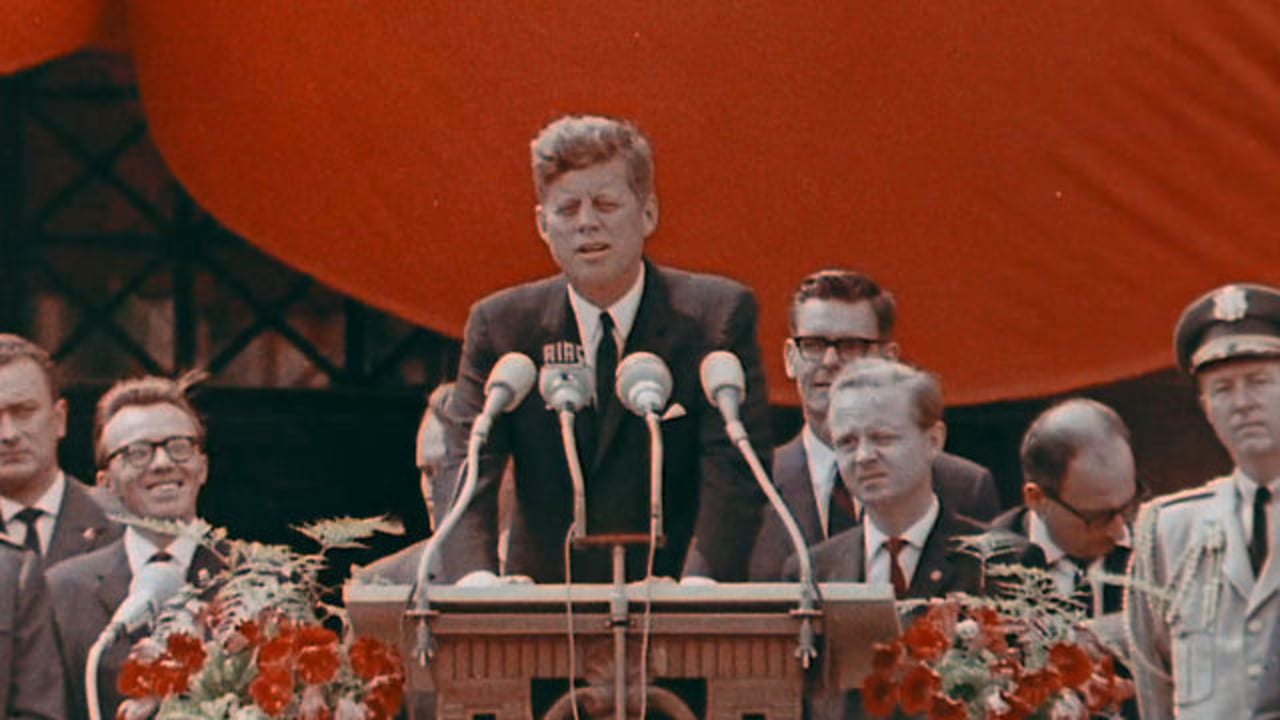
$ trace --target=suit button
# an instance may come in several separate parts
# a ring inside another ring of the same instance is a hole
[[[1256,620],[1256,619],[1247,623],[1247,632],[1254,634],[1258,634],[1262,632],[1263,628],[1263,624],[1261,620]]]
[[[1263,666],[1258,663],[1252,663],[1247,666],[1247,673],[1248,677],[1253,678],[1259,677],[1263,672]]]

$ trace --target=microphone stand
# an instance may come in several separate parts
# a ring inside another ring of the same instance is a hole
[[[415,595],[415,614],[418,618],[417,637],[414,654],[420,666],[425,667],[434,652],[429,626],[429,618],[435,614],[430,610],[428,597],[429,569],[432,561],[438,553],[438,548],[459,521],[474,495],[478,483],[479,451],[487,437],[487,432],[473,431],[469,439],[466,458],[460,472],[465,471],[463,483],[450,509],[438,528],[429,539],[419,560],[417,571],[418,584]]]
[[[567,405],[557,412],[565,454],[573,491],[573,522],[572,539],[575,543],[586,535],[586,514],[585,481],[578,453],[574,428],[576,414],[571,407]]]
[[[764,492],[771,505],[782,521],[795,550],[799,565],[800,577],[800,591],[799,608],[791,613],[802,621],[795,655],[804,669],[808,669],[817,655],[814,637],[813,620],[821,615],[817,610],[818,591],[813,576],[811,558],[799,527],[784,501],[768,478],[764,468],[750,443],[748,435],[740,420],[734,419],[726,422],[726,433],[747,462],[757,483]]]

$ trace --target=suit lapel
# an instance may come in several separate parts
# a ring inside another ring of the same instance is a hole
[[[123,540],[118,540],[114,546],[108,562],[98,569],[98,578],[99,584],[95,594],[105,609],[109,617],[113,615],[118,607],[127,596],[132,577]]]
[[[54,527],[54,533],[45,556],[46,566],[75,555],[89,551],[102,544],[102,539],[111,529],[111,525],[97,504],[79,485],[79,481],[69,475],[64,475],[66,484],[63,498]]]
[[[942,507],[931,531],[928,536],[914,573],[908,585],[908,597],[923,598],[938,596],[950,580],[954,570],[948,559],[951,550],[949,546],[951,539],[955,534],[964,532],[956,529],[951,515],[946,508]]]
[[[861,525],[856,525],[841,535],[848,537],[850,548],[848,552],[849,563],[852,565],[850,575],[853,582],[866,582],[866,550],[864,546],[864,533]]]
[[[801,436],[799,433],[795,438],[775,451],[777,469],[774,478],[788,478],[787,485],[778,487],[801,530],[807,544],[811,545],[825,538],[814,494],[807,456]]]
[[[668,331],[672,318],[666,287],[661,277],[659,269],[646,261],[644,287],[634,323],[624,346],[619,349],[619,362],[630,353],[638,351],[650,352],[669,362],[671,357]],[[595,454],[591,464],[593,469],[599,468],[611,445],[625,416],[630,413],[618,402],[611,402],[602,421]],[[598,388],[597,392],[614,392],[614,387]]]

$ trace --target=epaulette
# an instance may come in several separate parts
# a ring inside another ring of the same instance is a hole
[[[1215,483],[1211,481],[1203,485],[1159,496],[1149,501],[1150,506],[1164,508],[1186,502],[1212,497],[1216,493]]]

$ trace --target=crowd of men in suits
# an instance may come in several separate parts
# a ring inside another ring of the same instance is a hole
[[[538,230],[562,273],[503,291],[477,302],[467,322],[458,381],[432,396],[417,444],[424,497],[434,522],[452,508],[475,420],[486,412],[489,372],[508,353],[522,353],[540,364],[575,363],[596,376],[595,400],[576,414],[574,438],[584,477],[587,535],[643,536],[649,524],[648,426],[613,395],[615,372],[628,355],[645,350],[664,360],[674,381],[661,425],[666,543],[653,556],[640,544],[628,548],[623,570],[628,580],[654,575],[698,583],[795,579],[799,562],[781,516],[767,505],[741,449],[747,444],[762,459],[810,551],[817,578],[885,584],[904,600],[983,590],[983,566],[955,546],[961,536],[998,536],[1014,562],[1045,569],[1062,596],[1077,598],[1089,617],[1128,628],[1127,659],[1143,717],[1280,717],[1280,568],[1272,560],[1275,503],[1270,500],[1280,473],[1280,290],[1254,285],[1226,285],[1192,302],[1178,323],[1174,345],[1179,365],[1195,381],[1206,417],[1236,464],[1231,476],[1144,503],[1125,422],[1109,407],[1080,397],[1054,404],[1031,423],[1021,444],[1022,504],[1003,513],[990,471],[944,451],[943,390],[940,378],[899,358],[894,297],[868,276],[845,269],[819,270],[800,281],[789,306],[790,335],[781,350],[803,411],[803,428],[775,449],[770,434],[754,295],[733,280],[656,265],[643,252],[659,218],[650,142],[629,121],[574,115],[550,123],[531,144]],[[86,654],[144,565],[173,562],[190,577],[216,568],[190,540],[108,520],[101,507],[108,502],[135,516],[190,521],[208,470],[203,422],[186,397],[186,382],[153,377],[118,382],[99,402],[94,427],[97,496],[58,468],[57,446],[66,429],[66,407],[48,354],[20,337],[0,334],[0,711],[10,717],[84,717]],[[477,463],[477,494],[459,513],[430,574],[438,581],[477,585],[511,582],[609,581],[613,571],[606,549],[565,546],[574,521],[574,487],[555,414],[531,394],[496,418]],[[698,365],[712,351],[730,351],[743,365],[744,389],[737,428],[702,397]],[[413,583],[424,543],[361,570],[361,577]],[[124,642],[107,653],[99,674],[103,717],[116,715],[115,677],[128,649]]]

